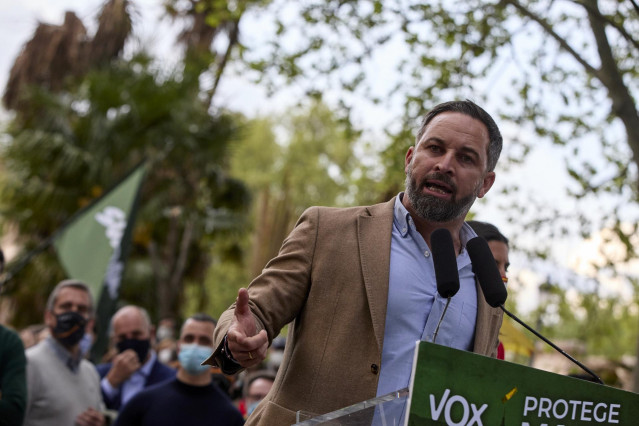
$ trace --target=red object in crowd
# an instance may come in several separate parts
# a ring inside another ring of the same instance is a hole
[[[244,418],[248,417],[247,416],[247,409],[246,404],[244,399],[242,398],[239,402],[238,400],[237,406],[238,410],[239,410]]]

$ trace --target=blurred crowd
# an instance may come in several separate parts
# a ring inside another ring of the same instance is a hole
[[[174,318],[165,318],[154,324],[143,307],[131,305],[123,306],[112,316],[109,328],[110,348],[99,362],[89,361],[89,354],[93,341],[94,309],[90,290],[82,281],[66,280],[59,283],[49,296],[43,323],[31,325],[19,331],[0,324],[0,425],[100,426],[105,425],[168,425],[172,424],[207,425],[241,425],[271,389],[283,355],[285,340],[282,336],[275,339],[264,363],[232,376],[222,374],[219,368],[201,364],[213,351],[213,334],[217,320],[204,313],[192,315],[180,324]]]

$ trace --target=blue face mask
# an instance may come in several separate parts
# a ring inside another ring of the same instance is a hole
[[[201,363],[208,359],[213,351],[211,347],[207,346],[202,346],[195,344],[182,344],[178,356],[179,361],[183,369],[188,373],[192,375],[199,375],[210,371],[210,365],[201,365]]]
[[[86,357],[89,353],[91,349],[93,343],[93,339],[91,335],[85,333],[79,343],[80,352],[82,356],[82,357]]]
[[[253,412],[261,400],[251,403],[247,408],[247,416],[253,413]]]

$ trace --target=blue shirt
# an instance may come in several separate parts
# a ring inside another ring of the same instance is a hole
[[[124,382],[121,384],[121,407],[123,407],[128,401],[145,387],[147,378],[151,372],[157,356],[154,350],[149,350],[150,355],[148,360]],[[105,376],[101,381],[101,388],[108,398],[114,399],[120,391],[120,388],[113,388],[108,380]]]
[[[404,194],[400,193],[395,201],[392,233],[389,286],[380,375],[377,391],[377,397],[409,386],[416,340],[431,341],[447,300],[438,295],[431,251],[416,227],[409,213],[400,201]],[[477,310],[477,294],[471,262],[465,247],[467,241],[476,236],[471,227],[464,222],[460,232],[462,251],[457,257],[457,262],[460,280],[460,290],[451,300],[439,330],[435,343],[463,350],[472,350]]]

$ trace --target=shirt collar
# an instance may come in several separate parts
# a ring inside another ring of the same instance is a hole
[[[154,363],[157,358],[157,356],[154,350],[150,348],[149,353],[150,354],[149,358],[137,372],[145,377],[149,376],[153,367]]]
[[[402,199],[405,194],[401,191],[395,199],[394,208],[394,223],[396,228],[400,233],[400,235],[404,238],[406,237],[409,231],[409,226],[415,228],[415,226],[409,212],[402,203]]]
[[[395,199],[394,208],[394,223],[397,229],[400,233],[402,237],[406,237],[410,228],[417,230],[410,214],[403,204],[402,199],[405,194],[401,191]],[[466,245],[469,240],[477,236],[477,235],[470,225],[464,222],[460,230],[460,239],[462,246],[462,252],[466,251]]]
[[[47,344],[51,347],[56,356],[73,372],[77,372],[82,358],[82,354],[75,356],[67,349],[51,336],[46,338]]]
[[[462,246],[462,250],[466,250],[466,245],[469,240],[478,236],[472,228],[468,223],[464,222],[460,230],[460,238]]]

